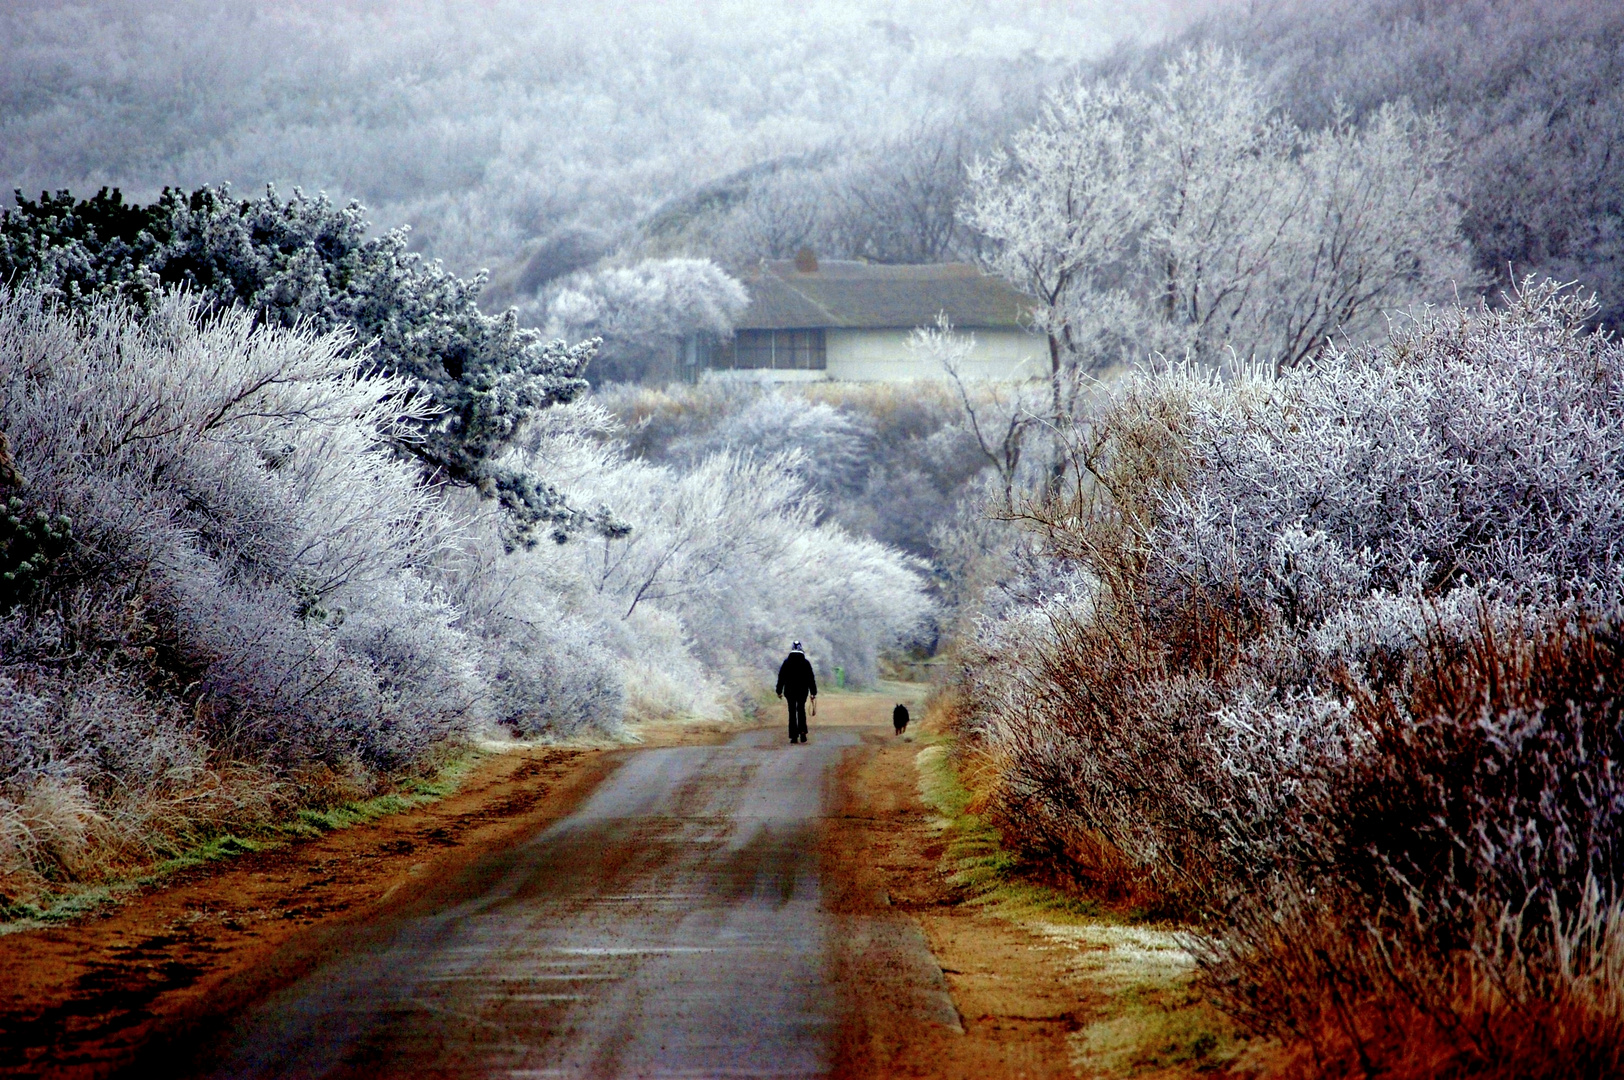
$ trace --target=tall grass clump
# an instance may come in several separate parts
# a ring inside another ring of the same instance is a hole
[[[1624,787],[1615,765],[1624,749],[1618,682],[1624,587],[1624,347],[1584,328],[1593,306],[1550,285],[1527,287],[1503,310],[1429,312],[1396,324],[1385,342],[1338,351],[1284,375],[1242,368],[1218,375],[1181,366],[1128,378],[1074,444],[1080,482],[1028,516],[1044,550],[993,600],[961,658],[959,681],[969,735],[996,775],[985,800],[1008,836],[1080,881],[1125,892],[1205,922],[1204,965],[1210,993],[1251,1030],[1286,1040],[1289,1072],[1323,1075],[1614,1075],[1624,1065],[1623,858]]]

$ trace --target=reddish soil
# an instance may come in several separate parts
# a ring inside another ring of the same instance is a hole
[[[962,1035],[890,1008],[884,994],[866,991],[872,973],[852,969],[838,973],[853,1003],[833,1075],[840,1078],[919,1077],[971,1079],[1075,1077],[1065,1038],[1082,1026],[1095,1005],[1066,974],[1061,955],[1045,940],[1015,924],[966,906],[941,869],[942,840],[930,827],[931,815],[918,798],[915,758],[920,746],[871,728],[863,747],[848,753],[837,787],[842,795],[826,825],[823,839],[824,881],[829,903],[847,914],[901,911],[917,921],[944,973],[964,1029]]]

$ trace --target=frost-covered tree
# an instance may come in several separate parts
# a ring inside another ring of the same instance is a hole
[[[1158,291],[1162,352],[1212,363],[1226,353],[1287,369],[1324,350],[1335,335],[1358,340],[1380,328],[1383,309],[1451,297],[1454,286],[1471,284],[1459,237],[1459,212],[1447,188],[1452,147],[1439,119],[1418,117],[1407,106],[1387,105],[1356,128],[1340,113],[1324,129],[1305,133],[1271,110],[1255,74],[1220,54],[1207,51],[1172,65],[1155,92],[1151,116],[1151,162],[1164,179],[1162,208],[1144,237],[1140,289]]]
[[[26,281],[71,304],[118,296],[145,310],[163,304],[164,289],[183,288],[195,294],[205,315],[242,305],[262,324],[327,332],[344,329],[370,369],[409,380],[436,405],[435,413],[404,429],[396,445],[444,480],[475,487],[508,509],[515,539],[531,543],[540,528],[559,535],[582,519],[544,479],[502,463],[500,454],[531,415],[582,392],[590,346],[567,347],[519,326],[515,313],[487,317],[475,303],[484,279],[463,280],[410,252],[404,229],[370,237],[364,208],[354,203],[339,209],[324,196],[281,199],[273,189],[256,200],[232,200],[228,189],[203,187],[189,194],[169,188],[154,204],[133,207],[108,190],[82,201],[65,192],[32,201],[17,195],[18,206],[0,215],[0,280]]]
[[[31,587],[0,596],[0,885],[12,897],[39,874],[88,876],[144,851],[159,837],[331,796],[335,789],[365,791],[380,775],[417,768],[487,715],[484,656],[439,585],[461,541],[459,524],[393,444],[434,415],[434,403],[407,379],[372,372],[350,336],[258,326],[243,306],[208,314],[199,297],[160,296],[141,314],[114,297],[71,308],[37,292],[0,290],[0,418],[10,450],[0,498],[22,526],[39,519],[65,526],[28,551]],[[296,772],[309,783],[295,792],[280,778]]]
[[[1402,0],[1339,0],[1323,4],[1259,4],[1203,19],[1176,43],[1147,49],[1150,56],[1203,42],[1216,43],[1255,64],[1285,110],[1307,128],[1325,127],[1345,111],[1359,124],[1391,102],[1409,100],[1418,109],[1443,114],[1459,146],[1455,193],[1464,206],[1462,226],[1476,269],[1495,284],[1491,298],[1528,275],[1576,282],[1599,293],[1598,322],[1614,327],[1624,324],[1624,176],[1616,166],[1624,143],[1624,8],[1588,0],[1554,0],[1536,5],[1509,0],[1465,0],[1439,5],[1420,5]],[[1118,62],[1139,63],[1143,53],[1129,51]]]
[[[1053,415],[1062,415],[1070,404],[1068,373],[1102,367],[1115,358],[1098,347],[1101,308],[1109,309],[1106,325],[1121,323],[1136,312],[1116,286],[1128,278],[1135,238],[1145,229],[1155,208],[1137,171],[1143,168],[1142,133],[1134,124],[1148,108],[1142,97],[1119,85],[1078,83],[1048,98],[1037,123],[1012,137],[1009,148],[976,160],[969,169],[969,191],[962,211],[967,225],[988,238],[987,266],[1037,301],[1032,322],[1048,339]]]
[[[1067,386],[1083,375],[1152,352],[1209,364],[1231,357],[1264,362],[1283,370],[1321,352],[1336,334],[1358,338],[1376,327],[1382,309],[1436,297],[1468,277],[1459,256],[1459,210],[1447,196],[1450,143],[1439,123],[1398,105],[1385,108],[1357,127],[1341,116],[1321,130],[1306,133],[1277,111],[1255,75],[1219,50],[1207,49],[1176,58],[1148,90],[1120,81],[1075,81],[1050,98],[1037,124],[973,167],[964,218],[991,242],[987,265],[1039,300],[1034,322],[1050,339],[1055,415],[1068,415]]]
[[[822,664],[844,666],[858,683],[873,680],[882,651],[908,640],[931,611],[919,562],[883,545],[822,521],[798,451],[766,456],[732,449],[709,454],[688,465],[658,465],[626,458],[623,448],[566,432],[538,440],[534,451],[584,505],[601,500],[624,509],[633,528],[627,536],[541,549],[524,555],[576,580],[582,596],[603,607],[607,637],[620,639],[633,661],[644,651],[643,638],[653,635],[652,648],[696,657],[706,680],[731,685],[733,694],[761,684],[791,637],[806,641]]]
[[[654,375],[678,376],[676,351],[688,334],[701,334],[726,338],[749,299],[742,285],[707,259],[648,259],[629,266],[577,272],[556,283],[522,313],[543,326],[548,337],[572,340],[600,338],[599,361],[594,370],[600,378],[625,380]]]
[[[908,339],[908,349],[926,363],[940,368],[950,380],[963,413],[964,423],[983,460],[996,472],[998,495],[989,509],[1002,513],[1016,512],[1016,491],[1029,488],[1031,463],[1029,440],[1045,415],[1044,403],[1031,384],[1023,382],[1005,384],[991,379],[971,387],[965,367],[975,348],[974,335],[955,332],[950,320],[942,313],[935,326],[915,328]]]
[[[863,152],[846,168],[838,186],[839,217],[833,249],[845,255],[879,262],[913,264],[952,261],[962,255],[966,239],[956,211],[965,187],[965,167],[976,132],[969,117],[959,115],[950,120],[920,125]]]

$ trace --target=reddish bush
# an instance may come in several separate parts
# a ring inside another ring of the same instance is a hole
[[[1421,1075],[1609,1075],[1624,1037],[1624,779],[1624,719],[1618,702],[1624,602],[1624,346],[1582,329],[1588,307],[1547,286],[1517,297],[1510,310],[1423,316],[1390,340],[1279,378],[1243,370],[1225,378],[1184,369],[1133,378],[1078,442],[1078,490],[1027,514],[1047,550],[991,601],[959,670],[969,732],[1003,768],[987,803],[1012,840],[1081,881],[1130,888],[1202,923],[1211,992],[1245,1024],[1304,1048],[1303,1070]]]
[[[1616,627],[1590,628],[1556,622],[1532,636],[1488,626],[1465,642],[1431,641],[1378,685],[1349,686],[1354,725],[1367,740],[1360,753],[1325,777],[1316,811],[1299,819],[1292,855],[1271,888],[1237,897],[1204,955],[1211,987],[1229,1010],[1258,1032],[1301,1039],[1325,1073],[1360,1075],[1605,1076],[1624,1070],[1624,919],[1617,904],[1624,876],[1624,704],[1620,692],[1624,640]]]

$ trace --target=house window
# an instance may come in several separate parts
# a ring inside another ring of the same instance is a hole
[[[825,370],[827,365],[825,334],[822,329],[799,329],[795,330],[740,330],[731,341],[720,344],[712,354],[710,366],[719,369],[754,370]]]

